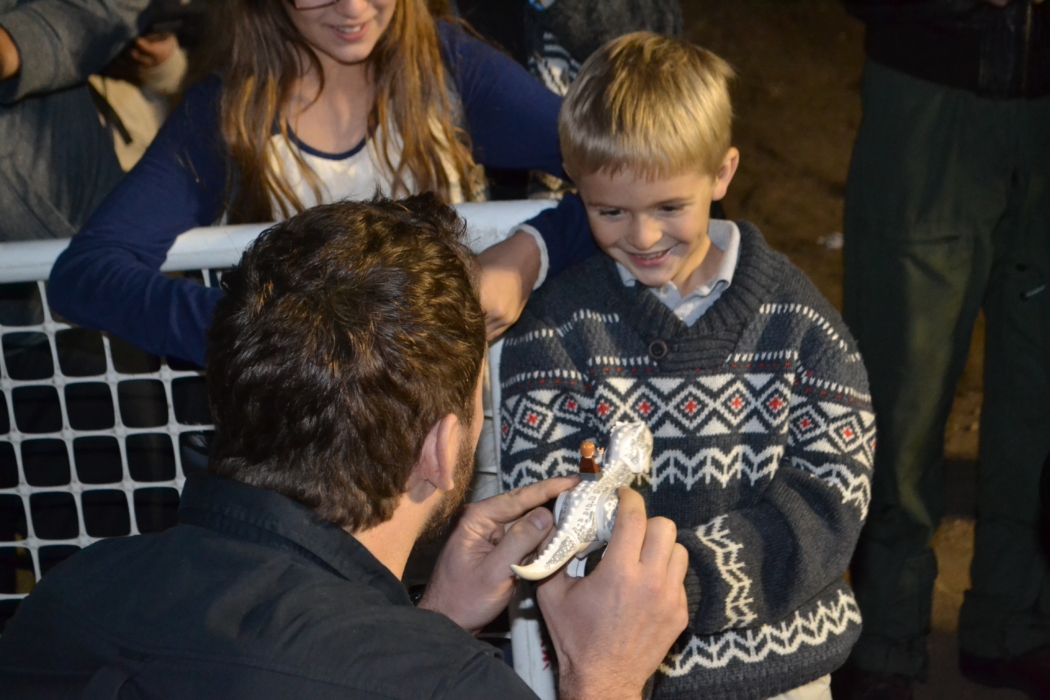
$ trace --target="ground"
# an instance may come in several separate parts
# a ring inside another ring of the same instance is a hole
[[[863,64],[863,25],[849,17],[838,0],[682,0],[688,39],[719,54],[733,65],[738,75],[734,89],[735,121],[734,141],[741,152],[741,166],[724,203],[729,217],[755,222],[773,246],[788,255],[838,308],[842,299],[842,252],[830,245],[841,232],[845,186],[852,144],[861,116],[860,92]],[[967,367],[959,385],[945,440],[950,482],[949,514],[934,539],[940,572],[935,589],[930,680],[916,690],[919,700],[950,697],[956,700],[1024,698],[1021,693],[989,690],[966,682],[957,673],[955,631],[963,592],[968,588],[973,536],[973,511],[981,389],[983,326],[979,321]]]

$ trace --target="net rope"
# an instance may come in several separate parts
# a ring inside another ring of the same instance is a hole
[[[179,446],[183,434],[210,430],[210,424],[180,423],[173,405],[173,383],[184,378],[203,378],[203,372],[172,369],[162,357],[157,371],[121,372],[115,365],[110,337],[98,333],[104,351],[105,371],[97,374],[68,375],[62,371],[57,336],[75,327],[54,318],[48,306],[45,282],[36,282],[42,304],[43,322],[35,325],[0,326],[4,350],[0,355],[0,382],[8,431],[0,435],[0,516],[10,523],[0,534],[13,539],[0,542],[0,549],[14,550],[15,560],[28,554],[34,584],[46,571],[41,562],[41,548],[66,547],[82,548],[104,537],[91,533],[85,515],[84,493],[122,493],[126,501],[128,527],[124,534],[141,534],[135,492],[167,488],[180,493],[185,479]],[[146,480],[133,479],[128,457],[128,440],[147,435],[168,438],[175,467],[170,479]],[[8,366],[11,335],[25,337],[29,334],[45,335],[53,370],[50,376],[30,379],[13,378]],[[75,441],[101,437],[114,439],[120,456],[119,480],[92,483],[79,478],[83,470]],[[67,402],[77,387],[97,388],[101,385],[109,390],[112,413],[111,426],[91,429],[73,427]],[[144,426],[126,396],[122,406],[120,386],[140,382],[158,382],[163,389],[167,416],[166,423]],[[60,410],[61,427],[57,430],[40,430],[42,421],[28,421],[24,411],[15,411],[27,403],[26,389],[38,389],[36,396],[51,395]],[[61,458],[45,452],[41,469],[31,469],[27,445],[42,445],[47,441],[60,441],[65,447],[65,478],[61,479]],[[48,520],[61,520],[71,506],[76,510],[76,536],[63,537]],[[15,591],[9,582],[0,591],[0,602],[20,599],[28,593],[26,583],[16,575]],[[48,502],[39,497],[49,494],[65,497]],[[21,504],[21,515],[13,504],[13,498]]]
[[[155,532],[173,524],[179,496],[185,480],[183,447],[187,437],[212,429],[210,423],[182,407],[180,396],[203,396],[203,372],[171,366],[165,358],[154,358],[106,334],[79,328],[53,315],[47,303],[46,272],[63,247],[49,241],[38,256],[30,244],[0,244],[0,290],[12,281],[34,284],[39,317],[28,323],[0,316],[0,382],[4,405],[0,409],[0,630],[17,605],[49,569],[79,549],[106,537]],[[477,252],[505,237],[514,224],[527,219],[553,203],[529,201],[458,205],[459,213],[467,220],[469,245]],[[235,250],[214,251],[217,228],[196,230],[181,235],[163,270],[200,271],[205,285],[212,279],[211,269],[172,263],[176,252],[199,265],[202,255],[213,268],[227,268],[262,227],[237,240]],[[492,390],[498,395],[499,382],[487,382],[485,424],[479,446],[473,494],[477,499],[498,493],[498,443],[492,420]],[[88,365],[69,367],[69,340],[96,350]],[[34,369],[20,368],[17,357],[28,345],[38,361]],[[498,345],[489,368],[498,373]],[[134,363],[121,358],[130,350],[136,354]],[[29,264],[22,253],[30,250]],[[71,404],[82,406],[71,413]]]

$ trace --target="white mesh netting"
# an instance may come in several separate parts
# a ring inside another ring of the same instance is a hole
[[[20,601],[48,570],[81,548],[102,538],[160,531],[174,524],[187,460],[204,465],[199,439],[210,427],[203,373],[147,354],[113,337],[66,323],[50,314],[46,294],[46,273],[64,245],[57,241],[44,244],[0,244],[0,381],[4,405],[0,409],[0,631]],[[168,271],[200,270],[200,280],[206,285],[212,277],[206,267],[229,267],[262,226],[199,229],[180,236],[162,269]],[[458,211],[467,221],[471,247],[477,252],[502,239],[513,226],[554,203],[547,201],[460,204]],[[498,492],[497,465],[498,449],[491,423],[490,401],[486,401],[486,428],[479,446],[475,498]],[[498,368],[498,348],[492,366]]]
[[[0,313],[0,386],[5,404],[0,412],[0,627],[13,612],[15,605],[44,573],[77,550],[101,538],[159,531],[173,525],[183,480],[182,453],[187,441],[209,428],[203,378],[197,370],[172,368],[168,363],[97,332],[74,327],[53,318],[47,305],[45,283],[5,286],[7,309],[23,316],[18,325],[8,325]]]

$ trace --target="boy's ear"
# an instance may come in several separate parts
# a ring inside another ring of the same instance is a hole
[[[718,201],[723,199],[734,176],[739,164],[740,154],[737,148],[730,146],[718,170],[715,175],[715,184],[712,193],[712,201]]]

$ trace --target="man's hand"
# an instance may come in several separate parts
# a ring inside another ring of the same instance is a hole
[[[688,623],[688,613],[684,583],[689,558],[684,547],[676,542],[677,529],[671,520],[656,517],[647,521],[643,498],[630,488],[620,488],[617,519],[605,556],[592,573],[584,578],[569,578],[564,569],[539,586],[538,601],[553,642],[560,666],[560,695],[561,700],[624,699],[639,700],[644,685]]]
[[[20,54],[17,47],[7,31],[0,27],[0,81],[12,77],[18,73],[21,67],[20,62]]]
[[[553,515],[546,509],[537,507],[578,483],[576,478],[562,477],[539,482],[468,506],[438,559],[434,572],[419,607],[441,612],[469,632],[475,633],[489,623],[507,606],[515,585],[515,578],[510,568],[511,564],[518,564],[544,541],[553,527]]]
[[[136,38],[107,66],[104,72],[107,76],[123,80],[140,87],[146,85],[154,74],[169,60],[179,47],[176,35],[171,33],[157,33]]]
[[[518,320],[539,275],[541,261],[538,246],[530,234],[519,231],[507,239],[487,249],[477,256],[482,269],[480,288],[480,302],[486,314],[487,335],[489,340],[494,340]]]

